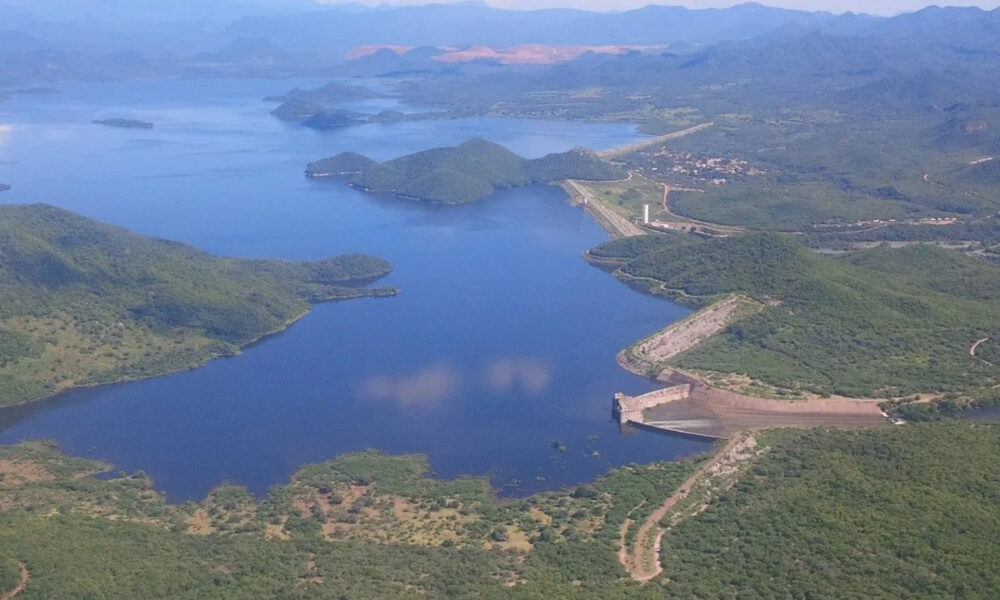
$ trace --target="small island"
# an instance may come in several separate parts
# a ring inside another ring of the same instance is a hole
[[[372,193],[388,193],[404,198],[435,203],[457,205],[481,200],[501,189],[537,183],[548,183],[570,179],[597,181],[621,179],[626,175],[624,169],[601,158],[591,151],[580,148],[535,159],[528,160],[499,145],[476,137],[456,147],[431,149],[380,163],[356,153],[347,152],[311,163],[306,168],[306,176],[313,178],[336,178]]]
[[[10,186],[11,185],[0,183],[0,192],[7,191],[11,189]]]
[[[139,120],[120,118],[112,118],[110,119],[102,119],[94,120],[93,123],[95,124],[118,128],[141,129],[153,129],[154,123]]]
[[[270,113],[281,120],[299,122],[316,129],[333,129],[365,122],[367,115],[328,107],[339,104],[384,97],[381,93],[362,87],[334,82],[312,90],[294,89],[282,95],[265,97],[264,101],[282,103]]]
[[[237,354],[241,348],[269,334],[283,330],[309,311],[314,303],[396,294],[396,289],[366,287],[391,272],[391,265],[378,257],[354,254],[307,262],[216,257],[186,245],[135,234],[49,205],[0,205],[0,321],[0,406],[23,403],[47,397],[69,388],[140,379],[196,367],[215,357]]]

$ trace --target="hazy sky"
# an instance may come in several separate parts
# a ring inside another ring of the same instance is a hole
[[[808,10],[826,10],[834,12],[843,12],[850,11],[880,14],[892,14],[916,10],[931,4],[965,6],[977,6],[990,9],[1000,7],[1000,0],[959,1],[935,0],[764,0],[763,4]],[[526,9],[557,7],[569,7],[594,10],[620,10],[639,7],[654,3],[658,4],[683,5],[693,8],[722,7],[740,3],[732,0],[673,0],[669,1],[647,0],[486,0],[492,6],[507,8]],[[361,0],[368,4],[426,4],[431,0]],[[433,0],[437,2],[451,2],[457,0]],[[333,2],[350,0],[332,0]]]

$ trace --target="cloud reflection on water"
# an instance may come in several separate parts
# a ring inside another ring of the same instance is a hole
[[[530,395],[538,395],[547,390],[551,382],[552,376],[550,366],[538,360],[525,358],[504,358],[492,362],[487,369],[487,380],[492,390],[499,392],[512,390],[515,386],[519,387],[526,393]]]
[[[362,398],[381,401],[390,400],[402,406],[427,407],[436,407],[457,393],[461,387],[462,379],[461,373],[453,367],[439,364],[431,366],[411,375],[394,377],[386,376],[372,377],[362,384],[360,394]]]
[[[452,365],[441,363],[432,364],[414,373],[399,375],[380,375],[368,378],[359,388],[358,396],[363,399],[375,401],[389,401],[404,407],[436,408],[455,397],[466,387],[474,387],[478,383],[485,382],[484,387],[495,393],[511,392],[518,390],[528,395],[537,396],[548,390],[552,380],[551,366],[534,358],[506,357],[491,360],[477,373],[464,373]]]

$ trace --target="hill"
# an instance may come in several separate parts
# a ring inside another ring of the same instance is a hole
[[[721,333],[669,361],[670,365],[690,370],[720,374],[740,374],[781,390],[860,397],[891,397],[930,392],[978,396],[1000,381],[1000,367],[969,356],[969,346],[978,339],[1000,336],[1000,269],[953,251],[923,244],[894,249],[882,247],[837,257],[815,254],[790,237],[776,234],[750,234],[745,236],[701,241],[670,236],[658,244],[640,245],[631,240],[612,242],[595,250],[603,262],[621,256],[617,276],[646,290],[700,306],[737,292],[769,305],[763,311],[732,323]]]
[[[282,102],[278,107],[271,111],[272,115],[280,119],[284,120],[301,122],[309,119],[327,110],[322,105],[297,98],[292,98]]]
[[[363,171],[376,167],[379,163],[369,158],[354,152],[346,152],[327,158],[308,164],[305,173],[311,177],[342,177],[350,175],[360,175]]]
[[[341,120],[345,125],[356,124],[366,115],[329,108],[340,104],[381,97],[382,94],[363,87],[348,85],[338,82],[333,82],[311,90],[294,89],[282,95],[265,97],[264,101],[282,103],[270,113],[279,119],[300,122],[307,121],[322,114],[327,115],[314,123],[333,123]],[[344,121],[337,118],[338,114],[351,120]]]
[[[326,109],[303,120],[303,125],[310,128],[322,130],[335,129],[361,124],[366,121],[367,116],[359,112],[343,109]]]
[[[383,94],[364,87],[345,84],[338,82],[332,82],[308,91],[296,88],[282,95],[265,97],[263,101],[274,102],[285,102],[291,100],[296,100],[316,104],[335,104],[383,97]]]
[[[584,148],[577,148],[567,152],[552,154],[537,159],[526,161],[525,166],[526,174],[532,181],[545,183],[568,179],[576,179],[588,181],[603,181],[624,178],[627,174],[624,168],[601,159],[593,152]]]
[[[499,189],[534,183],[546,183],[568,179],[615,179],[624,176],[624,169],[602,160],[594,153],[579,149],[531,160],[526,160],[501,146],[477,137],[453,148],[439,148],[423,151],[380,163],[354,153],[345,153],[311,163],[305,169],[309,177],[339,177],[370,192],[389,193],[402,197],[443,204],[463,204],[483,199]]]
[[[990,186],[995,186],[1000,184],[1000,161],[990,156],[988,159],[982,159],[962,170],[958,175],[959,179],[973,183]]]
[[[196,366],[216,356],[234,354],[242,346],[285,327],[308,311],[311,303],[393,293],[384,289],[368,289],[363,286],[387,274],[392,268],[382,259],[360,255],[348,255],[312,262],[218,258],[182,244],[142,236],[46,205],[0,205],[0,405],[35,400],[71,387],[149,377]]]

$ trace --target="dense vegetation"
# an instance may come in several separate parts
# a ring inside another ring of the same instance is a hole
[[[367,284],[388,273],[391,267],[381,259],[356,254],[312,262],[218,258],[181,244],[141,236],[46,205],[0,205],[0,405],[45,397],[68,387],[146,377],[195,366],[214,356],[235,353],[239,347],[288,325],[307,311],[310,303],[389,293],[393,290],[365,289]]]
[[[25,562],[33,577],[24,599],[76,597],[125,598],[644,598],[987,598],[997,586],[996,499],[1000,486],[994,466],[1000,455],[1000,427],[964,424],[932,424],[859,431],[775,431],[760,439],[766,448],[746,466],[736,486],[714,498],[706,510],[668,531],[664,538],[663,575],[645,586],[630,582],[616,557],[620,526],[627,518],[641,520],[674,491],[697,464],[689,462],[620,468],[594,484],[518,500],[495,501],[483,480],[437,481],[423,478],[424,459],[361,453],[302,468],[288,486],[275,487],[260,504],[234,485],[219,488],[199,504],[167,505],[141,475],[100,481],[79,475],[107,469],[107,465],[63,457],[51,446],[34,442],[0,449],[0,559]]]
[[[306,166],[306,174],[312,177],[337,177],[346,179],[349,183],[376,193],[391,193],[398,196],[445,204],[463,204],[483,199],[499,189],[534,183],[546,183],[567,179],[612,179],[624,176],[622,169],[602,160],[591,152],[579,149],[532,160],[526,160],[499,145],[477,138],[452,148],[437,148],[408,155],[381,163],[350,152],[317,161]]]
[[[670,530],[664,539],[664,567],[672,582],[666,587],[672,598],[811,598],[815,599],[874,598],[988,598],[1000,583],[997,571],[989,566],[1000,562],[1000,549],[995,542],[1000,523],[997,501],[1000,485],[996,463],[1000,449],[1000,428],[954,424],[899,427],[877,431],[777,432],[768,435],[771,449],[743,475],[739,483],[702,515]]]
[[[236,485],[217,488],[200,504],[167,505],[142,474],[105,480],[80,476],[108,469],[108,465],[64,457],[50,444],[31,442],[0,449],[0,557],[14,556],[28,564],[34,580],[26,598],[70,597],[82,590],[108,598],[241,598],[254,597],[295,598],[538,597],[559,588],[558,597],[631,598],[640,586],[619,582],[623,572],[615,559],[618,529],[628,513],[638,519],[679,485],[697,464],[689,461],[619,469],[595,484],[511,501],[497,501],[485,479],[434,480],[425,478],[427,460],[418,456],[385,456],[369,451],[303,467],[287,486],[274,487],[260,503]]]
[[[704,241],[667,235],[659,240],[619,240],[595,249],[592,254],[625,262],[615,273],[634,285],[690,303],[703,304],[735,291],[771,304],[765,311],[730,325],[725,331],[672,360],[672,364],[688,369],[743,374],[779,388],[827,394],[888,397],[925,392],[983,393],[1000,380],[1000,367],[969,355],[969,348],[976,340],[1000,334],[1000,269],[952,251],[924,244],[895,249],[880,247],[839,257],[816,255],[791,237],[773,234],[752,234]]]
[[[551,154],[543,157],[525,162],[525,171],[528,178],[532,181],[546,183],[569,179],[577,179],[587,181],[598,181],[613,180],[625,177],[627,173],[622,167],[600,159],[595,153],[583,148],[578,148],[567,152]]]

